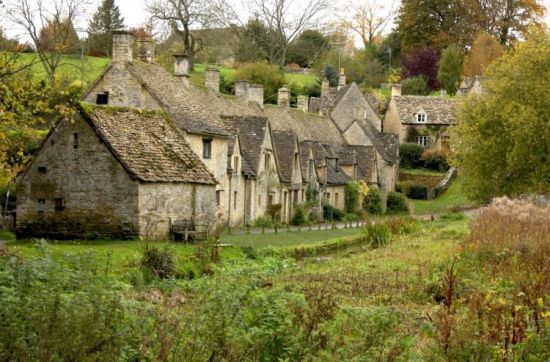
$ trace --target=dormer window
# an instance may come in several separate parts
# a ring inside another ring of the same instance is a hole
[[[299,161],[299,157],[298,153],[295,153],[294,158],[294,169],[298,169]]]
[[[98,93],[96,96],[96,104],[99,105],[107,105],[108,103],[109,96],[109,92],[105,92],[103,93]]]
[[[427,114],[423,111],[422,111],[416,114],[416,122],[421,123],[426,123],[427,119]]]

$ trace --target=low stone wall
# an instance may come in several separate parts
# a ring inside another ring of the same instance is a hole
[[[456,168],[450,168],[444,177],[440,182],[434,189],[430,190],[429,191],[428,200],[436,198],[447,190],[451,183],[457,175],[458,174]]]

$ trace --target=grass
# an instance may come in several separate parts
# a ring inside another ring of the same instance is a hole
[[[400,174],[414,175],[431,176],[442,176],[446,174],[446,172],[435,171],[433,170],[422,168],[409,169],[405,168],[400,168],[399,171]]]
[[[448,212],[455,208],[463,208],[475,206],[475,203],[467,198],[462,191],[462,186],[463,180],[459,175],[452,183],[446,192],[434,200],[411,200],[414,206],[416,215],[440,214]]]

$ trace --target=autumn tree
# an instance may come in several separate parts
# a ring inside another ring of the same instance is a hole
[[[465,191],[471,198],[483,201],[502,195],[517,196],[523,193],[550,193],[550,107],[550,94],[548,90],[550,86],[550,32],[539,30],[526,36],[527,40],[518,44],[514,51],[503,56],[501,60],[488,67],[487,74],[490,78],[484,84],[484,95],[467,97],[461,107],[459,114],[459,123],[451,137],[452,147],[456,155],[454,160],[465,180],[464,185]]]
[[[502,45],[498,42],[496,38],[485,32],[480,32],[476,38],[470,51],[465,58],[463,71],[464,75],[470,77],[482,75],[484,74],[486,69],[492,62],[501,57],[504,53]]]
[[[409,50],[409,52],[402,57],[402,78],[405,79],[411,77],[423,76],[427,81],[429,88],[433,90],[439,88],[439,82],[437,77],[439,58],[438,52],[434,48],[426,47],[415,50]]]
[[[88,26],[88,46],[90,54],[94,55],[109,56],[112,48],[112,32],[115,31],[125,29],[124,19],[121,15],[118,6],[116,6],[114,0],[103,0],[101,4],[94,14]]]
[[[270,63],[276,63],[281,50],[270,41],[273,37],[270,30],[259,18],[251,18],[246,24],[246,25],[238,30],[238,34],[237,41],[235,45],[235,57],[238,62],[254,62],[262,60],[266,60]]]
[[[449,94],[454,96],[456,93],[461,80],[462,66],[462,54],[459,48],[455,45],[451,45],[442,52],[440,63],[439,65],[438,78],[442,86],[447,92]]]
[[[39,35],[40,39],[39,44],[40,48],[36,50],[45,53],[74,54],[78,53],[81,47],[81,43],[73,24],[68,18],[60,20],[62,21],[58,24],[54,21],[50,21],[41,29]]]

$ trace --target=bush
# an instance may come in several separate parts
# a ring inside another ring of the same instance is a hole
[[[435,150],[427,150],[422,153],[421,159],[423,163],[426,168],[438,171],[447,171],[450,167],[448,162],[447,157],[444,152]]]
[[[411,181],[401,181],[396,183],[396,192],[403,193],[401,194],[407,195],[409,194],[410,188],[415,184]]]
[[[239,68],[236,73],[236,79],[246,80],[252,83],[264,85],[264,97],[267,103],[271,103],[275,104],[277,101],[277,97],[271,95],[276,95],[279,88],[281,88],[284,83],[284,78],[279,68],[275,65],[271,65],[266,63],[259,62],[257,63],[252,63],[246,64]]]
[[[407,78],[402,81],[402,95],[429,95],[429,90],[428,85],[426,79],[422,76]]]
[[[425,185],[411,185],[408,192],[406,196],[412,199],[422,200],[426,200],[428,197],[428,187]]]
[[[271,218],[268,216],[260,216],[255,220],[254,225],[255,227],[259,227],[264,228],[271,227],[273,226],[273,222]]]
[[[387,198],[387,213],[408,213],[407,199],[405,195],[395,192],[389,192]]]
[[[305,209],[303,205],[297,205],[295,211],[294,215],[290,223],[295,226],[301,226],[306,225],[308,221],[306,215]]]
[[[271,220],[276,221],[280,221],[280,216],[282,208],[282,204],[278,203],[279,204],[274,204],[268,205],[267,210],[268,215],[270,216]]]
[[[372,223],[367,223],[361,230],[362,237],[363,241],[367,243],[370,248],[375,248],[387,245],[389,243],[391,234],[388,226],[383,222],[377,221]]]
[[[370,188],[368,192],[363,201],[363,209],[370,214],[381,214],[383,210],[383,207],[381,191],[377,188]]]
[[[146,244],[143,256],[141,262],[141,266],[151,273],[156,277],[161,279],[165,279],[174,276],[176,273],[175,258],[172,251],[166,247],[162,250],[155,246],[152,247]]]
[[[355,181],[346,184],[345,191],[345,211],[348,213],[353,213],[357,211],[359,204],[359,195],[360,197],[359,183]]]
[[[334,207],[329,204],[324,204],[323,207],[323,216],[324,220],[328,222],[335,221],[342,221],[342,220],[344,216],[344,212]]]
[[[416,168],[424,166],[424,161],[422,160],[422,156],[425,150],[423,146],[413,143],[405,143],[400,145],[399,149],[400,161],[400,167],[405,168]]]

